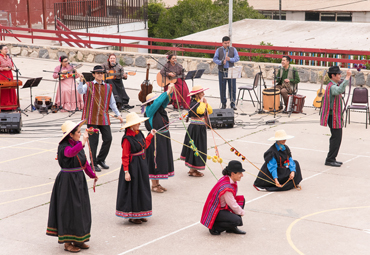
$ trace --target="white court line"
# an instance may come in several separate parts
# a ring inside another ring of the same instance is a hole
[[[20,145],[22,145],[35,142],[38,141],[49,139],[50,138],[43,138],[35,140],[34,140],[22,143],[11,145],[12,146],[1,147],[0,150],[3,149],[4,149],[17,146]]]
[[[200,224],[200,222],[197,222],[183,228],[177,230],[168,234],[153,240],[136,247],[119,254],[117,255],[121,255],[126,254],[141,248],[160,240],[175,234],[189,228],[194,226]],[[263,195],[245,202],[245,204],[247,204],[255,201],[270,195],[274,194],[276,192],[270,192],[268,193]],[[324,171],[311,176],[301,181],[307,180],[319,175],[332,169],[337,168],[335,167],[330,167],[329,169],[325,170]],[[362,156],[357,156],[353,158],[344,162],[345,163],[347,163],[358,158]]]

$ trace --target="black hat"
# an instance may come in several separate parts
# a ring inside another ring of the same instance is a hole
[[[104,69],[102,66],[98,65],[96,67],[95,65],[93,71],[90,72],[92,73],[99,72],[106,73],[105,67]]]
[[[241,162],[237,161],[238,160],[233,160],[229,162],[227,167],[225,169],[229,172],[245,172],[245,171],[242,167],[242,166]]]
[[[331,66],[329,69],[328,73],[333,74],[341,74],[340,68],[337,66]]]

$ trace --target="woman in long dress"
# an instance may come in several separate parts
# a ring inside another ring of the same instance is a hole
[[[13,70],[14,70],[14,66],[11,59],[10,58],[7,54],[8,54],[8,47],[4,45],[0,45],[0,81],[8,81],[8,79],[14,80],[13,79],[12,69]],[[11,88],[9,89],[1,89],[0,106],[3,107],[9,105],[17,105],[17,98],[16,89]],[[10,107],[8,108],[0,108],[0,112],[2,110],[14,110],[17,108],[15,107]]]
[[[90,167],[83,149],[88,139],[88,133],[85,131],[81,142],[80,140],[81,132],[81,127],[85,120],[78,123],[67,121],[62,126],[62,130],[64,134],[58,146],[58,162],[61,168],[56,178],[51,196],[48,221],[46,235],[58,236],[58,242],[64,245],[65,250],[72,252],[77,252],[81,249],[88,249],[89,247],[85,242],[89,241],[90,237],[91,221],[91,211],[88,188],[84,172],[91,178],[98,180],[98,178]]]
[[[63,108],[62,112],[63,111],[73,111],[77,109],[82,110],[84,105],[82,95],[76,91],[77,87],[76,81],[75,79],[79,77],[78,73],[74,71],[73,67],[69,64],[67,56],[61,56],[59,60],[61,64],[54,68],[53,78],[56,79],[61,79],[57,89],[55,100],[55,103],[59,108],[60,104]],[[61,91],[61,97],[60,94],[60,89]],[[76,98],[77,100],[77,106],[76,103]]]
[[[151,133],[145,138],[143,134],[139,129],[141,123],[149,118],[140,118],[135,112],[127,114],[126,119],[126,124],[121,128],[126,130],[122,140],[122,163],[119,178],[118,185],[116,209],[116,216],[128,219],[130,223],[139,224],[143,222],[147,222],[146,218],[152,216],[152,204],[150,188],[148,167],[145,155],[145,151],[149,146],[156,131],[152,129]]]
[[[176,92],[172,94],[172,99],[170,103],[174,106],[175,109],[179,108],[178,107],[177,101],[178,101],[180,108],[189,109],[190,99],[187,95],[189,94],[189,90],[187,84],[183,78],[183,66],[177,62],[177,58],[176,55],[171,54],[167,56],[168,61],[161,70],[160,72],[164,80],[167,76],[168,79],[176,79],[175,86]],[[166,92],[169,86],[165,86],[164,89]]]

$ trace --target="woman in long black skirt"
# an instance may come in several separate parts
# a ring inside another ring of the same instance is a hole
[[[192,145],[190,141],[192,140],[196,148],[200,151],[206,154],[207,152],[207,132],[205,122],[207,121],[205,117],[213,112],[212,107],[208,104],[207,100],[204,95],[204,91],[208,89],[204,89],[200,86],[194,86],[189,94],[192,98],[190,103],[189,118],[192,120],[187,130],[189,132],[185,135],[184,144],[190,146]],[[185,165],[190,168],[189,173],[188,171],[189,176],[200,177],[205,175],[197,170],[205,170],[205,163],[208,157],[200,152],[199,155],[195,155],[194,151],[186,146],[183,146],[180,158],[185,161]]]
[[[298,161],[292,159],[291,151],[290,151],[289,147],[285,144],[287,139],[293,138],[293,136],[288,136],[284,130],[279,130],[275,132],[275,137],[268,139],[271,141],[276,141],[264,154],[264,158],[265,162],[262,167],[255,181],[253,186],[258,190],[277,191],[283,191],[292,189],[296,186],[298,189],[300,183],[302,179],[301,170]],[[270,182],[273,180],[274,184]],[[268,182],[264,180],[270,180]]]
[[[126,119],[126,124],[121,128],[125,130],[125,134],[122,139],[122,164],[119,177],[116,210],[116,216],[128,219],[131,223],[140,224],[143,222],[148,222],[146,218],[152,216],[152,205],[150,188],[148,167],[145,154],[145,151],[148,147],[156,131],[152,129],[151,133],[145,138],[143,134],[139,129],[141,123],[149,118],[140,118],[135,112],[127,114]]]
[[[66,121],[62,126],[62,130],[64,135],[59,144],[58,149],[58,160],[61,170],[57,176],[54,185],[51,197],[47,230],[46,235],[58,236],[58,243],[64,243],[65,251],[78,252],[82,249],[88,249],[89,247],[85,242],[89,241],[90,237],[91,221],[91,210],[88,189],[85,176],[83,171],[91,178],[98,180],[98,178],[90,167],[83,149],[88,138],[88,133],[85,131],[81,142],[80,140],[81,132],[81,127],[84,121],[76,124],[71,121]]]
[[[174,168],[172,147],[170,139],[167,138],[161,135],[157,135],[146,151],[146,156],[149,169],[149,178],[151,179],[153,192],[162,193],[168,190],[159,184],[159,180],[167,179],[170,177],[174,176]],[[151,131],[153,128],[157,130],[161,129],[170,122],[165,109],[169,103],[174,86],[174,84],[170,84],[167,91],[159,95],[152,93],[148,94],[146,98],[146,102],[143,103],[143,106],[147,105],[144,116],[150,118],[144,122],[147,130]],[[170,138],[169,127],[166,127],[159,132]]]

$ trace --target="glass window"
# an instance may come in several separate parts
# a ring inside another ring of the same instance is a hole
[[[305,21],[319,21],[320,19],[320,13],[318,12],[305,12]]]
[[[335,21],[335,14],[334,12],[332,13],[321,13],[321,21]]]
[[[273,12],[273,19],[275,20],[279,20],[279,11],[275,11],[277,12]],[[286,12],[281,12],[281,20],[286,20]]]
[[[350,13],[337,13],[337,21],[340,22],[352,22],[352,14]]]

